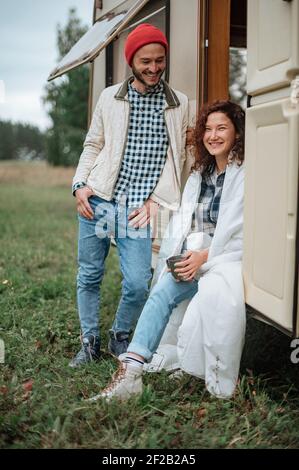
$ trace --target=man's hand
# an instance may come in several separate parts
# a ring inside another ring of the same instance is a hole
[[[192,281],[196,273],[201,266],[207,261],[208,255],[208,249],[204,250],[198,251],[187,251],[185,254],[186,260],[175,263],[175,268],[176,266],[175,272],[180,274],[180,275],[184,281]]]
[[[128,219],[130,220],[129,226],[133,226],[135,228],[142,228],[146,227],[149,223],[151,219],[157,215],[159,206],[156,202],[151,199],[148,199],[141,208],[140,208],[136,210],[131,213]]]
[[[90,220],[92,220],[94,216],[93,210],[92,209],[88,201],[88,198],[94,194],[92,190],[88,187],[86,186],[84,187],[76,190],[75,195],[77,203],[77,210],[80,215]]]

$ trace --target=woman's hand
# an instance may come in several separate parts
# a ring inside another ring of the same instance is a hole
[[[182,280],[187,281],[192,281],[196,273],[201,266],[207,261],[209,249],[205,250],[197,251],[187,251],[185,254],[185,260],[176,263],[175,266],[176,267],[175,272],[179,274],[182,278]]]

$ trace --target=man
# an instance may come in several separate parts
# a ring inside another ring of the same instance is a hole
[[[121,298],[112,327],[110,331],[109,351],[117,357],[127,350],[130,333],[141,312],[147,298],[151,273],[151,246],[150,219],[157,214],[159,205],[176,210],[180,203],[180,176],[185,156],[185,142],[188,101],[186,96],[173,90],[161,78],[166,66],[167,39],[159,29],[149,24],[141,24],[130,33],[125,44],[125,57],[134,75],[120,85],[109,87],[102,92],[96,107],[73,182],[73,193],[76,197],[79,216],[79,228],[77,293],[82,342],[82,348],[69,364],[73,368],[99,358],[100,342],[98,318],[99,310],[99,289],[104,273],[104,263],[109,251],[111,235],[115,240],[120,259],[120,266],[123,277]]]

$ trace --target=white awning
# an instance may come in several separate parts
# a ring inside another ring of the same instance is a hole
[[[143,7],[150,0],[126,0],[99,19],[82,37],[71,49],[67,54],[59,63],[51,73],[48,79],[50,81],[79,66],[85,63],[93,61],[99,54],[126,26]]]

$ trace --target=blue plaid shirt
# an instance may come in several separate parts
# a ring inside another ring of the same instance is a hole
[[[165,163],[168,145],[168,138],[166,125],[164,119],[165,99],[163,85],[161,81],[153,89],[144,94],[142,94],[135,90],[130,83],[128,89],[128,96],[130,103],[130,114],[128,135],[126,147],[119,174],[114,191],[114,200],[119,201],[122,195],[126,195],[128,199],[128,207],[141,207],[153,191],[160,177]]]
[[[213,173],[204,175],[202,179],[200,197],[199,195],[198,205],[193,215],[191,232],[204,232],[213,237],[215,230],[219,213],[221,196],[225,177],[225,171],[217,175],[216,168]]]

